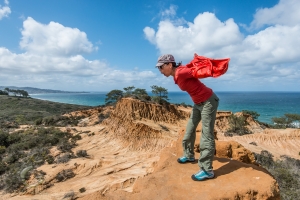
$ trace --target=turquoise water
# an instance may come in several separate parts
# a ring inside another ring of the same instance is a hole
[[[220,99],[219,110],[224,110],[228,111],[237,112],[244,110],[248,110],[255,111],[260,114],[259,120],[267,123],[271,123],[272,117],[278,117],[282,116],[286,113],[291,113],[300,114],[300,92],[215,92]],[[92,92],[88,93],[64,93],[30,94],[31,98],[36,98],[46,100],[63,103],[68,103],[72,104],[93,106],[104,105],[107,92]],[[192,105],[192,101],[187,93],[183,92],[168,92],[169,102],[174,103],[184,103]]]

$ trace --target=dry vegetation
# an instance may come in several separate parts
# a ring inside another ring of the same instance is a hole
[[[89,156],[86,150],[76,148],[79,141],[84,137],[97,137],[94,132],[86,131],[78,131],[68,127],[75,126],[88,126],[90,123],[94,125],[103,123],[107,125],[108,129],[101,129],[101,133],[107,134],[113,131],[117,132],[114,137],[118,137],[124,140],[125,132],[136,134],[135,130],[147,130],[169,133],[168,137],[162,139],[158,133],[159,140],[152,140],[152,138],[145,136],[146,139],[140,145],[148,144],[147,148],[152,148],[148,145],[155,141],[155,145],[163,147],[163,143],[167,143],[174,132],[169,124],[174,124],[173,117],[168,117],[161,115],[166,118],[159,119],[153,118],[154,116],[143,112],[143,108],[152,109],[153,114],[161,111],[161,108],[158,109],[150,104],[139,103],[140,108],[139,111],[131,111],[135,115],[130,114],[131,120],[128,113],[123,113],[119,121],[120,124],[127,121],[128,125],[128,130],[119,129],[109,117],[113,113],[111,108],[106,110],[99,107],[88,111],[91,107],[57,103],[35,99],[5,96],[0,96],[0,175],[1,179],[0,184],[0,190],[10,193],[26,191],[28,187],[27,183],[33,177],[38,180],[43,180],[47,172],[37,169],[44,164],[52,164],[69,163],[71,159],[80,158],[85,158]],[[271,153],[267,151],[263,151],[255,154],[256,162],[262,166],[270,172],[278,182],[282,199],[300,199],[300,192],[299,188],[300,182],[299,170],[300,166],[300,161],[296,159],[285,156],[275,160]],[[223,137],[226,137],[226,132],[232,138],[251,134],[254,129],[248,128],[252,126],[248,121],[249,115],[229,115],[228,119],[229,123]],[[65,169],[56,173],[54,182],[62,182],[74,178],[76,175],[72,169]],[[152,128],[147,126],[148,120],[138,121],[142,118],[148,118],[157,122],[157,127],[152,126]],[[133,139],[130,136],[127,140],[128,149],[133,149],[132,144]],[[76,194],[71,191],[65,194],[66,198],[75,198]],[[85,120],[94,113],[97,119],[92,121]],[[131,104],[122,104],[128,111],[133,108]],[[84,193],[87,188],[81,187],[78,192]],[[259,146],[258,142],[253,141],[250,145],[255,146]],[[55,147],[60,153],[53,154],[52,150]],[[223,118],[219,117],[219,123],[226,123]],[[18,130],[24,124],[28,125],[27,128]],[[168,105],[168,110],[174,109],[175,107]],[[133,124],[136,126],[130,129],[128,124]],[[183,116],[177,110],[173,113]],[[121,156],[120,152],[113,155]],[[71,111],[81,110],[81,112],[73,112]],[[44,187],[51,187],[51,183]],[[140,146],[134,146],[136,149]],[[154,130],[158,129],[162,131]]]

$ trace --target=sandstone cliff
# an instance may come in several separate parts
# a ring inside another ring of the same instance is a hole
[[[256,165],[253,153],[236,139],[226,138],[224,132],[228,126],[228,117],[231,112],[218,112],[216,124],[216,132],[218,140],[216,142],[216,156],[213,163],[216,176],[215,179],[202,182],[195,182],[189,177],[199,169],[196,163],[180,165],[175,160],[182,155],[181,140],[190,111],[190,109],[171,105],[165,107],[160,105],[124,98],[114,107],[99,108],[81,112],[73,112],[68,115],[84,116],[78,127],[67,127],[63,129],[74,134],[80,133],[83,139],[78,141],[78,146],[72,151],[85,150],[89,156],[72,159],[67,163],[61,164],[46,164],[38,168],[47,174],[42,178],[32,176],[28,183],[27,193],[14,195],[2,194],[3,199],[89,199],[218,199],[279,199],[279,191],[277,183],[267,171]],[[68,171],[74,172],[75,176],[61,181],[56,180],[57,174]],[[263,131],[248,115],[249,127],[253,130]],[[53,156],[58,156],[62,153],[56,149],[52,149]],[[198,126],[197,133],[197,141],[199,141],[201,125]]]

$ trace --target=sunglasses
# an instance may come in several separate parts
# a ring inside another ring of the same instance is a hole
[[[166,63],[160,66],[157,67],[161,70],[162,70],[164,66],[165,65],[169,63]]]

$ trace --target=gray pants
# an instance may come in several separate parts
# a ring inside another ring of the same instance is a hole
[[[201,104],[194,104],[191,115],[187,124],[186,131],[182,142],[184,155],[185,157],[190,158],[194,157],[194,145],[196,137],[196,129],[198,124],[202,119],[202,132],[200,140],[200,156],[198,162],[199,167],[205,171],[209,171],[213,169],[212,164],[215,151],[214,130],[214,125],[216,117],[217,110],[219,103],[219,99],[214,93],[208,100]]]

